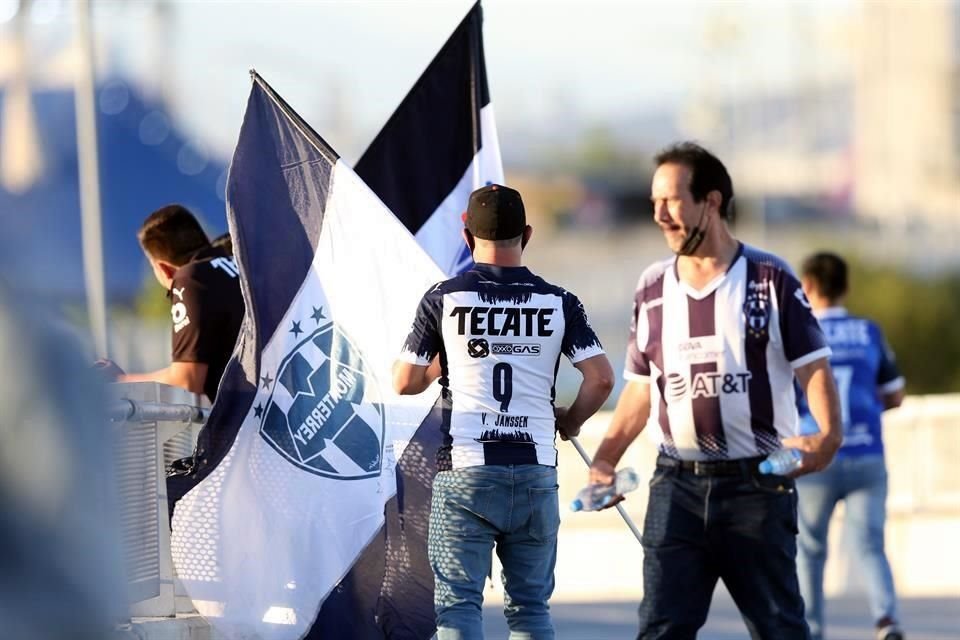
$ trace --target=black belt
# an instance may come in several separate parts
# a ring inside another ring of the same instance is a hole
[[[683,471],[691,472],[697,476],[749,476],[756,472],[760,462],[764,460],[766,456],[760,456],[728,460],[681,460],[661,454],[657,457],[657,466],[668,468],[678,468]]]

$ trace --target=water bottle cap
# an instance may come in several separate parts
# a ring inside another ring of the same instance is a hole
[[[583,506],[583,502],[579,499],[574,499],[570,505],[570,510],[576,512],[582,510]]]
[[[773,464],[768,460],[762,460],[758,466],[759,473],[767,474],[771,473],[773,469]]]

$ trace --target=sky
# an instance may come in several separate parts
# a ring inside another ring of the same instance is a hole
[[[660,109],[682,109],[705,97],[774,93],[804,82],[829,82],[850,73],[849,23],[858,6],[853,0],[778,1],[774,0],[578,0],[484,0],[484,33],[489,82],[501,132],[562,129],[567,122],[616,122],[631,114]],[[254,68],[349,161],[355,161],[473,3],[469,0],[92,0],[102,76],[119,73],[169,97],[177,122],[214,155],[229,157],[237,135],[250,86],[247,70]],[[40,60],[68,40],[73,28],[73,3],[62,0],[35,0],[30,25],[34,59]],[[9,33],[9,18],[17,0],[0,0],[0,37]]]
[[[485,0],[484,33],[490,90],[503,130],[542,126],[562,127],[565,120],[613,121],[631,112],[673,107],[704,93],[769,92],[811,78],[822,82],[849,72],[843,37],[831,34],[831,25],[841,24],[855,9],[850,2],[678,1],[595,1]],[[168,29],[158,30],[148,3],[101,3],[96,12],[97,30],[111,42],[111,64],[152,84],[163,81],[186,125],[219,153],[229,152],[235,141],[250,85],[247,70],[255,67],[348,161],[357,158],[470,7],[472,1],[372,0],[306,2],[291,0],[255,1],[185,0],[170,3]],[[816,31],[818,47],[804,42]]]

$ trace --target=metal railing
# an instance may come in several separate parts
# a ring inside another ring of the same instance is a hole
[[[108,407],[108,416],[112,422],[167,422],[204,423],[209,412],[207,408],[184,404],[166,404],[154,402],[137,402],[126,397]]]
[[[114,446],[117,469],[121,536],[131,604],[131,616],[161,617],[174,615],[179,612],[190,611],[187,599],[179,600],[170,549],[170,533],[165,476],[167,468],[174,460],[188,456],[193,452],[199,428],[206,419],[209,409],[200,405],[204,402],[199,396],[181,389],[157,383],[119,383],[112,386],[112,399],[106,411],[117,430]]]

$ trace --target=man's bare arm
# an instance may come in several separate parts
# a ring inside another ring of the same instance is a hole
[[[839,395],[827,358],[821,358],[796,369],[795,373],[805,393],[811,414],[820,428],[820,432],[815,434],[788,438],[783,441],[783,446],[797,449],[803,453],[803,459],[800,469],[790,475],[796,476],[821,470],[830,464],[842,442],[842,422]]]
[[[189,362],[173,362],[167,367],[152,372],[135,374],[122,374],[116,377],[119,382],[137,382],[152,381],[179,387],[198,394],[204,394],[204,384],[209,366],[205,363]]]
[[[397,394],[404,395],[416,395],[426,390],[434,380],[440,376],[441,370],[439,357],[435,357],[429,366],[414,364],[399,360],[393,364],[393,387]]]
[[[887,410],[899,407],[905,398],[905,389],[903,388],[897,389],[899,390],[881,394],[881,399],[884,410]]]
[[[651,403],[649,382],[639,381],[628,381],[620,396],[606,433],[595,455],[590,471],[590,482],[608,484],[612,482],[615,475],[615,467],[629,446],[643,430],[650,415]]]
[[[612,368],[606,355],[600,354],[580,361],[574,365],[579,371],[584,376],[574,402],[567,408],[557,407],[556,412],[557,421],[556,426],[563,440],[577,436],[583,423],[597,411],[604,403],[612,390],[614,382]]]

